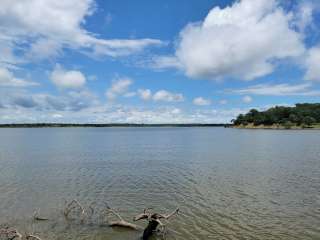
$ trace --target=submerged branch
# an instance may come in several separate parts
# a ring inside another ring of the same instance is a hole
[[[72,212],[73,214],[73,221],[77,215],[83,224],[85,219],[92,219],[92,216],[102,216],[107,217],[106,222],[109,227],[120,227],[129,229],[134,230],[143,230],[142,240],[148,240],[154,233],[161,234],[163,238],[167,233],[169,229],[166,226],[171,218],[179,213],[179,208],[168,214],[161,214],[152,212],[152,208],[147,208],[143,210],[143,213],[136,215],[133,219],[133,221],[138,221],[144,219],[148,221],[148,225],[144,229],[138,225],[127,221],[117,212],[106,204],[106,206],[103,210],[95,209],[94,202],[86,209],[78,200],[74,199],[72,201],[66,202],[63,210],[63,214],[68,220]],[[38,236],[33,234],[29,234],[25,233],[24,235],[20,234],[17,229],[6,226],[0,229],[0,239],[3,240],[43,240]],[[45,221],[50,219],[39,216],[40,209],[33,212],[33,220],[40,221]],[[116,220],[109,220],[109,215],[111,214],[116,217]]]
[[[40,209],[36,210],[35,210],[33,214],[33,219],[37,221],[46,221],[50,219],[42,217],[41,217],[39,213],[40,211]]]
[[[164,237],[167,232],[166,228],[166,224],[162,223],[163,222],[159,219],[163,219],[168,220],[179,212],[179,208],[176,209],[176,210],[169,214],[165,214],[153,213],[149,211],[151,209],[144,209],[143,213],[138,215],[134,217],[134,221],[143,220],[141,219],[146,219],[148,220],[148,224],[146,228],[144,230],[142,239],[145,240],[149,239],[149,238],[152,234],[158,230],[159,233]],[[162,229],[157,229],[158,226],[162,227],[160,228]]]
[[[87,215],[85,208],[80,204],[78,200],[74,199],[69,203],[67,204],[63,212],[65,217],[68,218],[70,213],[72,212],[72,210],[76,209],[80,210],[80,219],[82,223],[84,222],[85,218]]]
[[[126,221],[115,211],[109,207],[107,207],[107,211],[110,213],[111,213],[116,216],[119,220],[117,221],[109,221],[107,222],[110,227],[122,227],[131,229],[136,230],[142,230],[142,227],[141,227],[137,225]]]

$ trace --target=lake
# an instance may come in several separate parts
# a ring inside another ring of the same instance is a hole
[[[0,224],[7,224],[18,228],[23,232],[35,233],[43,239],[93,239],[102,240],[139,239],[142,233],[123,229],[112,229],[103,224],[102,214],[105,204],[115,209],[128,221],[147,207],[152,207],[155,211],[163,213],[170,212],[179,206],[181,214],[171,219],[167,226],[174,231],[169,231],[166,239],[229,239],[282,240],[305,239],[320,239],[320,131],[304,130],[253,130],[222,128],[182,128],[176,127],[152,128],[80,128],[0,129]],[[64,199],[69,200],[76,199],[85,206],[93,205],[98,210],[91,220],[82,224],[77,220],[66,220],[61,212],[64,208]],[[47,216],[49,221],[32,221],[33,212],[40,208],[41,216]],[[141,221],[137,223],[145,227],[146,222]]]

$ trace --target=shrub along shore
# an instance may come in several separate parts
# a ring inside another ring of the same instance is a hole
[[[244,114],[240,114],[237,118],[232,120],[234,127],[238,128],[261,129],[320,129],[320,103],[300,103],[292,107],[276,106],[264,111],[259,111],[255,109],[251,109],[248,113]]]

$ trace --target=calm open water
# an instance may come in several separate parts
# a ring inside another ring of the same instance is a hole
[[[152,207],[159,212],[169,212],[179,207],[182,214],[171,220],[168,226],[175,231],[168,234],[167,239],[216,239],[295,240],[320,239],[320,131],[247,130],[216,128],[45,128],[41,129],[0,129],[0,224],[8,224],[27,232],[35,233],[45,239],[88,239],[106,240],[139,239],[141,233],[122,229],[112,229],[101,224],[102,219],[98,215],[83,225],[77,221],[67,221],[62,217],[63,199],[71,200],[75,198],[88,207],[94,201],[96,209],[102,209],[105,203],[118,210],[125,219],[130,220],[145,207]],[[39,208],[42,216],[50,217],[50,221],[32,222],[33,211]]]

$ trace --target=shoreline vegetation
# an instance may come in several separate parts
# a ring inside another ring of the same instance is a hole
[[[320,129],[320,103],[301,103],[297,104],[293,107],[276,106],[263,111],[259,111],[255,109],[251,109],[248,113],[244,114],[240,114],[237,118],[232,120],[233,126],[234,128],[257,129]]]
[[[280,124],[266,125],[258,125],[250,124],[244,125],[240,124],[242,125],[234,125],[230,126],[233,128],[242,129],[264,129],[269,130],[267,129],[274,130],[320,130],[320,124],[316,124],[309,126],[299,126],[295,125],[285,126]]]

